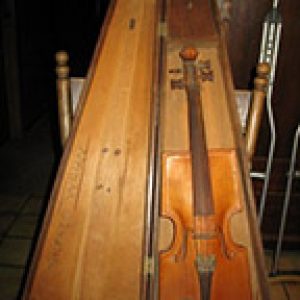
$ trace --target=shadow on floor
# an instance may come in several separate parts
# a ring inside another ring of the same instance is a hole
[[[46,115],[41,118],[24,136],[21,140],[12,141],[0,146],[0,300],[13,300],[18,298],[18,293],[23,282],[24,283],[26,275],[28,260],[33,250],[49,195],[56,170],[57,163],[55,147],[53,141],[51,128],[48,116]]]

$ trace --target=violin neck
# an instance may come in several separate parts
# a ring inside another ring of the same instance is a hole
[[[213,203],[211,181],[210,176],[208,155],[204,123],[200,93],[200,85],[198,81],[197,71],[195,61],[184,61],[184,70],[186,85],[186,89],[188,101],[189,130],[190,138],[190,147],[192,162],[192,177],[194,209],[194,217],[209,216],[214,214],[214,207]]]

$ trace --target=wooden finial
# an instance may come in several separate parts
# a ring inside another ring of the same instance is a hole
[[[61,142],[64,146],[68,138],[71,129],[72,119],[71,99],[70,92],[70,85],[69,72],[70,70],[67,64],[69,59],[67,52],[63,51],[58,51],[55,56],[57,65],[56,68],[57,79],[56,84],[57,84],[58,106],[60,132]]]
[[[263,91],[264,93],[266,86],[267,88],[268,82],[267,78],[262,78],[256,77],[254,80],[254,89],[259,91]]]
[[[256,70],[257,70],[257,74],[259,78],[266,78],[266,80],[270,72],[270,65],[267,63],[259,63]]]
[[[56,60],[57,67],[56,68],[57,77],[60,79],[64,79],[69,77],[69,68],[67,64],[69,59],[68,53],[64,51],[58,51],[55,56]]]
[[[184,60],[196,60],[197,56],[198,56],[198,52],[196,48],[192,47],[184,47],[181,51],[180,53],[180,57]]]
[[[257,73],[257,76],[254,81],[254,89],[260,91],[264,92],[268,84],[268,78],[270,71],[270,65],[267,63],[259,63],[256,69]]]
[[[265,101],[266,93],[266,88],[268,84],[268,78],[270,70],[269,64],[265,63],[259,63],[257,67],[257,76],[254,81],[254,88],[251,107],[249,113],[246,131],[246,146],[248,154],[249,160],[251,163],[255,151],[260,127],[264,110]]]
[[[69,67],[67,66],[57,66],[56,69],[56,73],[58,78],[61,79],[65,79],[69,77]]]
[[[67,52],[62,50],[57,52],[56,52],[55,56],[57,65],[60,66],[66,66],[69,60],[69,56]]]

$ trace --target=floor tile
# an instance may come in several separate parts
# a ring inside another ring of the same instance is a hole
[[[0,300],[15,300],[19,289],[23,274],[23,269],[18,269],[6,267],[0,267]]]
[[[23,266],[26,264],[27,259],[30,249],[31,244],[31,240],[29,239],[13,239],[5,238],[0,246],[0,264],[10,265]]]
[[[8,214],[0,214],[0,239],[3,236],[11,225],[15,218],[15,215],[10,213],[6,213]]]
[[[41,197],[31,197],[27,202],[24,207],[22,211],[22,214],[24,214],[39,215],[41,212],[41,208],[42,210],[45,200]]]
[[[22,206],[27,199],[27,196],[22,196],[0,195],[0,213],[15,213],[19,212]]]
[[[13,225],[11,229],[9,230],[7,235],[10,237],[10,236],[15,237],[32,238],[35,232],[35,228],[36,228],[39,217],[35,216],[27,215],[20,215],[19,217]]]

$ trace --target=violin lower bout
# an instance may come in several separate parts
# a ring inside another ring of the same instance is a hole
[[[161,217],[169,219],[173,224],[173,239],[170,247],[160,252],[159,259],[159,300],[199,300],[201,295],[198,272],[195,264],[197,255],[210,259],[213,257],[215,261],[211,287],[211,300],[237,300],[241,299],[246,300],[252,299],[248,253],[247,249],[243,246],[234,242],[231,235],[230,222],[231,217],[241,211],[243,207],[238,186],[239,179],[235,150],[209,150],[209,157],[210,172],[215,212],[213,218],[216,228],[215,234],[207,239],[196,240],[194,231],[195,221],[193,213],[191,167],[191,159],[189,153],[166,153],[163,157]],[[212,218],[208,218],[209,223]]]

